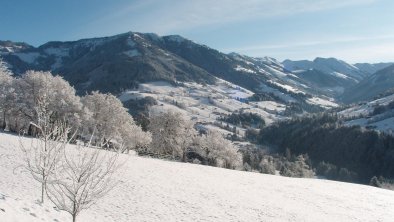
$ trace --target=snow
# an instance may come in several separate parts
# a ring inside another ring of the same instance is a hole
[[[390,102],[394,101],[394,94],[388,96],[371,101],[367,103],[362,103],[339,112],[340,115],[346,117],[353,117],[361,115],[367,115],[371,113],[377,105],[388,105]]]
[[[328,73],[341,78],[344,78],[344,74],[348,79],[361,80],[366,75],[363,73],[355,66],[334,58],[317,58],[312,61],[305,60],[297,61],[285,60],[283,63],[287,70],[296,70],[298,69],[307,70],[312,68],[318,70]]]
[[[173,110],[184,114],[186,117],[204,125],[214,125],[218,117],[230,114],[235,111],[241,111],[255,113],[261,116],[268,125],[279,119],[284,119],[278,114],[270,110],[262,108],[252,102],[248,103],[243,102],[253,95],[253,92],[229,82],[218,78],[215,85],[203,85],[193,82],[182,82],[183,86],[174,86],[167,82],[162,81],[140,84],[138,90],[130,90],[123,93],[119,96],[120,100],[125,101],[132,99],[150,96],[158,101],[158,105],[151,107],[158,112],[162,112],[166,110]],[[239,136],[243,136],[245,129],[238,126],[239,132]]]
[[[282,104],[278,103],[274,101],[261,101],[257,102],[250,102],[253,104],[257,104],[255,105],[262,109],[265,109],[272,112],[279,111],[284,111],[286,108],[286,106]]]
[[[135,42],[132,40],[131,36],[129,36],[126,41],[127,41],[127,45],[131,47],[134,47],[135,46]]]
[[[361,103],[359,104],[344,110],[338,113],[341,117],[360,117],[355,119],[345,122],[345,124],[350,126],[354,125],[358,125],[364,127],[371,128],[379,131],[383,131],[387,133],[393,134],[394,128],[394,110],[389,110],[381,114],[376,115],[372,115],[373,112],[376,106],[387,106],[390,102],[394,101],[394,94],[391,95],[374,100],[367,103]]]
[[[266,92],[270,92],[277,96],[288,103],[297,101],[294,98],[289,95],[282,92],[277,89],[271,87],[264,84],[261,84],[260,88],[262,89],[260,91]]]
[[[140,56],[142,54],[136,49],[131,49],[133,50],[124,51],[123,54],[128,55],[126,56],[130,57]]]
[[[131,90],[129,90],[124,92],[117,98],[120,100],[123,102],[123,101],[127,101],[133,99],[133,100],[141,98],[143,98],[143,96],[138,92],[140,91]]]
[[[11,47],[5,47],[5,49],[9,52],[14,52],[14,49]]]
[[[269,80],[267,81],[275,85],[280,87],[281,88],[285,89],[291,92],[298,93],[306,94],[304,92],[297,89],[289,85],[282,84],[271,80]]]
[[[116,178],[119,182],[109,194],[100,200],[96,204],[79,215],[79,221],[119,221],[269,221],[391,221],[394,216],[394,192],[369,186],[360,185],[315,179],[300,179],[223,169],[205,166],[146,158],[130,155],[121,155],[120,161],[126,161]],[[17,221],[71,221],[71,217],[65,213],[54,210],[52,204],[48,201],[42,205],[36,203],[39,193],[39,186],[28,173],[21,170],[22,161],[21,152],[18,147],[19,142],[17,136],[0,133],[0,169],[2,176],[0,183],[0,216],[4,222]],[[28,144],[31,139],[23,138],[23,142]]]
[[[349,77],[344,74],[337,72],[332,72],[331,74],[337,77],[345,79],[350,79],[350,77]]]
[[[238,65],[234,68],[237,72],[238,71],[249,73],[256,73],[256,72],[250,69],[245,68],[239,65]]]
[[[139,34],[135,33],[133,34],[134,38],[138,38],[144,40],[144,38],[142,38]]]
[[[380,121],[375,122],[372,124],[371,125],[376,127],[377,130],[389,132],[389,133],[393,134],[394,130],[394,117],[389,117],[391,118],[384,119]]]
[[[307,102],[311,104],[320,105],[320,106],[328,108],[333,107],[338,107],[338,104],[332,101],[325,99],[317,97],[313,97],[308,99],[307,98]]]
[[[16,57],[17,56],[23,61],[30,64],[35,62],[35,61],[40,55],[40,53],[35,52],[31,52],[29,53],[15,53]]]

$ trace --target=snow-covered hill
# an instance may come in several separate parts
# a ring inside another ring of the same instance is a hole
[[[120,95],[119,99],[125,103],[130,100],[139,100],[143,98],[150,97],[154,98],[159,103],[151,108],[151,110],[161,111],[170,109],[183,114],[197,123],[199,128],[204,129],[210,129],[214,128],[220,131],[227,136],[233,134],[232,128],[236,127],[236,135],[243,138],[247,129],[239,125],[235,126],[218,120],[220,117],[224,117],[233,113],[251,113],[256,114],[263,118],[266,125],[271,125],[274,121],[289,119],[284,110],[290,106],[290,102],[296,99],[279,91],[272,91],[285,99],[278,101],[273,100],[259,101],[249,101],[254,93],[242,87],[224,80],[217,78],[215,84],[211,85],[204,85],[192,82],[185,82],[180,85],[176,86],[164,81],[144,83],[139,85],[137,89],[131,90],[127,90]],[[313,97],[306,100],[307,104],[328,108],[336,107],[339,105],[323,97]]]
[[[297,61],[287,60],[283,61],[285,68],[291,71],[300,70],[305,70],[314,69],[330,74],[334,76],[341,77],[345,79],[351,79],[357,82],[364,78],[369,74],[372,74],[364,71],[355,66],[345,62],[346,61],[339,60],[335,58],[322,58],[318,57],[312,61],[306,60]]]
[[[393,107],[394,101],[394,94],[392,94],[387,96],[367,102],[357,104],[338,113],[341,117],[350,118],[352,119],[346,122],[347,125],[357,125],[368,128],[386,132],[387,133],[393,134],[394,130],[394,111]]]
[[[78,219],[82,222],[87,221],[199,221],[391,221],[394,217],[394,192],[368,186],[314,179],[299,179],[231,170],[191,164],[166,161],[139,157],[131,155],[121,155],[121,161],[126,161],[117,176],[119,183],[108,195],[98,201],[96,205],[81,213]],[[2,175],[0,182],[0,217],[3,222],[20,221],[72,221],[70,216],[63,212],[56,211],[48,200],[44,205],[38,204],[39,186],[28,173],[22,170],[22,154],[18,147],[19,141],[17,136],[0,133],[0,171]],[[23,138],[21,142],[29,144],[31,139]]]
[[[390,62],[392,63],[359,63],[354,64],[354,66],[367,73],[372,74],[389,66],[394,64],[394,63]]]
[[[342,96],[342,101],[349,103],[354,102],[363,101],[367,101],[372,99],[377,96],[386,92],[394,89],[394,65],[391,65],[367,77],[360,82],[356,85],[352,87],[347,89]]]

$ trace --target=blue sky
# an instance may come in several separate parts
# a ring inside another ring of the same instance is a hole
[[[114,35],[129,31],[146,32],[153,32],[160,35],[177,34],[224,52],[236,52],[256,57],[269,56],[282,60],[287,58],[294,59],[312,59],[316,57],[336,57],[349,62],[381,62],[394,61],[394,1],[390,0],[214,0],[68,0],[0,0],[0,40],[23,41],[36,46],[52,40],[67,40]]]

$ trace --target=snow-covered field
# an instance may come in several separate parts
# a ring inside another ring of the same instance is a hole
[[[122,101],[126,101],[132,99],[137,99],[149,96],[157,100],[159,104],[152,108],[157,111],[170,110],[174,110],[181,113],[198,123],[209,125],[217,130],[224,130],[212,124],[222,115],[230,114],[235,111],[243,110],[245,112],[249,112],[258,114],[264,119],[267,124],[271,124],[274,121],[285,118],[279,114],[285,110],[286,105],[272,101],[260,102],[253,102],[245,103],[245,99],[252,96],[253,92],[219,78],[215,85],[203,85],[195,83],[183,83],[183,86],[174,86],[167,82],[155,82],[140,84],[139,89],[125,92],[118,97]],[[242,134],[246,129],[237,127]],[[227,131],[227,134],[233,132]]]
[[[166,161],[139,157],[131,155],[121,155],[121,161],[126,161],[123,167],[117,175],[119,182],[117,186],[94,206],[80,214],[79,221],[193,221],[327,221],[393,221],[394,215],[394,192],[387,190],[367,186],[316,179],[300,179],[231,170],[191,164]],[[13,135],[0,133],[0,170],[1,174],[0,187],[0,221],[71,221],[71,217],[63,212],[56,211],[48,200],[44,205],[38,204],[40,190],[37,182],[33,180],[29,174],[20,167],[23,163],[20,150],[18,137]],[[29,138],[22,138],[23,143],[29,143]]]
[[[356,118],[345,123],[347,125],[357,125],[374,129],[388,133],[393,134],[394,130],[394,111],[390,110],[378,115],[372,115],[375,108],[379,106],[387,106],[390,102],[394,101],[394,94],[384,97],[365,103],[361,103],[359,104],[344,110],[338,113],[340,116],[347,117],[351,117]]]

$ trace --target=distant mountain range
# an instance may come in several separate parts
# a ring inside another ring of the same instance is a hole
[[[361,101],[370,100],[376,97],[385,93],[390,93],[394,92],[394,65],[392,65],[380,70],[373,74],[368,76],[361,81],[356,85],[347,89],[341,97],[342,101],[349,103],[355,101]]]
[[[182,82],[195,82],[203,84],[213,84],[217,77],[246,88],[256,93],[274,94],[286,102],[293,102],[306,103],[315,97],[328,100],[336,99],[347,103],[369,98],[394,86],[394,81],[389,75],[392,63],[381,63],[375,64],[361,63],[352,65],[334,58],[317,58],[312,61],[303,60],[299,61],[287,60],[280,62],[270,57],[256,58],[234,53],[227,54],[176,35],[160,36],[150,33],[141,33],[130,32],[108,37],[96,38],[65,42],[49,42],[38,47],[34,47],[27,44],[8,41],[0,41],[0,55],[14,73],[18,75],[30,69],[39,70],[50,70],[54,73],[62,76],[77,88],[79,93],[95,90],[106,92],[119,93],[127,89],[136,88],[139,83],[164,80],[171,83]],[[369,93],[362,93],[365,89]]]

